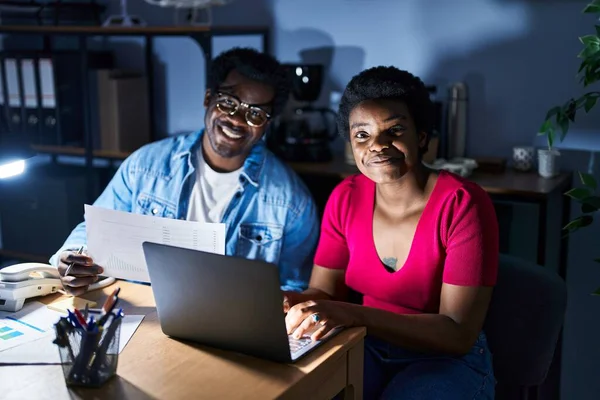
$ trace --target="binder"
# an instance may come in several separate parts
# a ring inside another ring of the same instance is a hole
[[[22,124],[21,109],[22,105],[21,100],[21,93],[19,89],[19,75],[18,70],[19,66],[16,58],[6,58],[4,64],[6,71],[8,98],[8,123],[10,131],[14,133],[22,133]]]
[[[90,126],[94,117],[90,115],[90,125],[86,121],[86,112],[95,113],[92,109],[85,110],[90,100],[95,97],[90,83],[89,91],[85,93],[86,99],[84,100],[83,74],[92,75],[98,68],[112,68],[114,61],[112,52],[94,51],[89,53],[87,71],[81,71],[81,56],[78,52],[68,51],[41,52],[32,50],[20,52],[2,52],[0,59],[0,87],[0,108],[3,104],[6,109],[6,117],[0,116],[0,128],[19,135],[32,144],[59,146],[83,146],[85,134],[89,127],[93,136],[93,126]],[[6,128],[2,128],[3,120]]]
[[[41,139],[38,134],[38,126],[39,122],[38,113],[38,99],[36,87],[35,70],[35,59],[21,59],[21,66],[24,94],[25,118],[23,122],[24,132],[28,137],[31,143],[39,143],[40,139]]]
[[[5,89],[6,85],[6,73],[4,63],[4,59],[0,57],[0,134],[5,134],[10,133],[8,122],[8,93]]]
[[[56,103],[55,86],[53,61],[52,58],[40,58],[38,63],[41,93],[41,125],[40,144],[49,145],[53,145],[58,144],[60,139]]]

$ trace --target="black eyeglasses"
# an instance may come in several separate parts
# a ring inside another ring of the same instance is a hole
[[[244,116],[247,124],[253,127],[261,127],[268,121],[271,119],[271,115],[263,109],[259,107],[245,103],[235,96],[227,93],[217,92],[216,103],[217,110],[229,115],[233,115],[242,107],[246,109]]]

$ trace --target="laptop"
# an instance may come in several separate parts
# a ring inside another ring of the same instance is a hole
[[[158,316],[163,333],[170,337],[188,340],[217,348],[234,351],[278,362],[289,363],[296,361],[336,334],[341,329],[334,329],[321,340],[313,342],[308,335],[299,339],[295,339],[287,335],[283,307],[283,297],[280,289],[279,272],[277,266],[266,262],[187,249],[144,241],[142,245],[157,309]]]

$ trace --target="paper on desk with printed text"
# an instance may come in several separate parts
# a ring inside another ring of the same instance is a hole
[[[32,364],[61,364],[58,348],[53,342],[56,336],[53,325],[45,333],[35,337],[32,337],[27,341],[15,344],[15,346],[0,352],[0,366],[7,365]],[[121,353],[141,323],[145,315],[130,315],[126,314],[123,318],[119,336],[119,354]],[[58,321],[59,317],[65,315],[49,310],[43,310],[47,307],[40,303],[34,302],[38,308],[38,317],[34,319],[40,322],[39,313],[44,313],[43,319],[52,318],[52,313],[59,314],[54,317],[54,322]]]
[[[0,364],[3,360],[2,352],[8,349],[35,341],[43,337],[54,333],[54,324],[61,318],[61,313],[48,309],[43,303],[32,301],[25,304],[22,309],[16,312],[0,312]]]
[[[144,282],[150,282],[143,252],[142,243],[146,241],[184,248],[204,251],[223,255],[225,251],[225,224],[219,223],[202,223],[142,215],[85,205],[85,213],[88,253],[96,263],[104,268],[103,275],[123,279]]]

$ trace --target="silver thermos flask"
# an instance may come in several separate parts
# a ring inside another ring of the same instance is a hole
[[[447,135],[447,157],[448,159],[465,157],[466,140],[467,130],[467,115],[468,93],[466,84],[462,82],[456,82],[449,89],[449,96],[447,122],[448,126]]]

